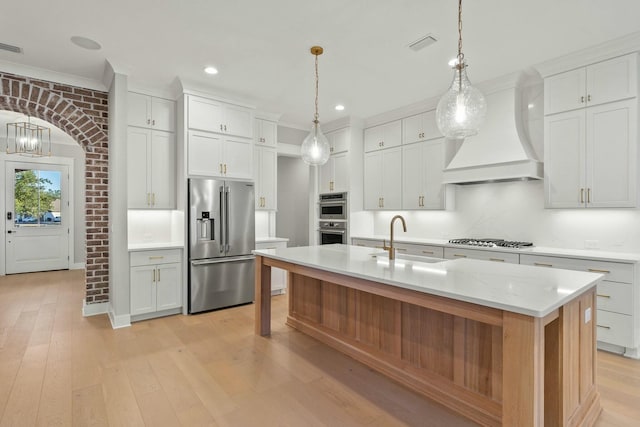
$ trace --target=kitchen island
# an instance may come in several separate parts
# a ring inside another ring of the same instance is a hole
[[[318,246],[256,251],[256,335],[270,335],[270,268],[275,267],[287,270],[289,275],[289,310],[287,324],[317,339],[482,425],[529,426],[592,426],[600,411],[599,395],[595,383],[595,285],[602,278],[600,274],[491,263],[467,259],[447,261],[417,257],[404,257],[393,260],[373,253],[370,248],[341,245]]]

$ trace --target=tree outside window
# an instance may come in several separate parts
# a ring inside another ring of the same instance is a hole
[[[61,193],[59,185],[59,172],[51,171],[23,170],[16,170],[15,175],[15,187],[14,192],[15,208],[15,224],[60,224],[60,203]],[[57,189],[54,181],[57,181]]]

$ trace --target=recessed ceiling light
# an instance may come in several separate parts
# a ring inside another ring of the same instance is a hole
[[[345,108],[345,106],[340,104],[339,104],[335,106],[335,110],[339,111],[343,111]]]
[[[91,39],[85,37],[79,36],[72,36],[70,40],[74,44],[85,49],[92,50],[97,50],[101,49],[101,45],[97,42]]]
[[[218,74],[218,70],[215,67],[209,66],[204,69],[205,74],[206,73],[212,75]]]

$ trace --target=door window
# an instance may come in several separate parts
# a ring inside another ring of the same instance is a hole
[[[61,172],[55,170],[21,169],[15,168],[14,207],[14,225],[18,227],[45,227],[60,226],[62,221],[61,212]]]

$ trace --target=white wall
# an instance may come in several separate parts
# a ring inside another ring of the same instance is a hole
[[[311,168],[299,158],[279,156],[278,161],[278,211],[276,221],[277,237],[290,238],[288,246],[305,246],[309,244],[308,185]]]
[[[544,209],[543,181],[519,182],[469,185],[456,187],[456,207],[455,211],[411,212],[400,212],[407,221],[407,234],[400,232],[397,236],[444,239],[470,237],[501,238],[512,240],[531,241],[537,246],[585,249],[585,240],[596,240],[599,249],[620,252],[640,252],[640,209]],[[388,235],[390,218],[398,212],[369,213],[374,219],[374,235]]]

